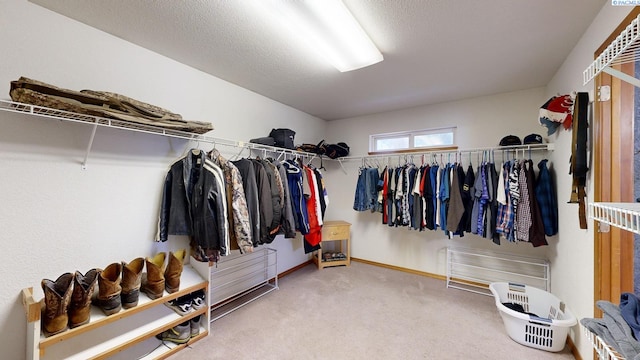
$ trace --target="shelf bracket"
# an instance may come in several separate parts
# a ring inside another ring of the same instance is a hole
[[[93,127],[90,137],[86,152],[84,159],[81,165],[81,170],[86,170],[87,168],[87,163],[88,159],[92,146],[97,128],[98,124],[94,124]]]
[[[614,69],[608,66],[602,69],[603,72],[608,73],[608,74],[626,82],[638,88],[640,88],[640,79],[638,79],[634,77],[616,69]]]

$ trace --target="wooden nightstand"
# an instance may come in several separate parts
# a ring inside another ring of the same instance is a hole
[[[319,269],[323,269],[324,267],[339,266],[343,265],[348,266],[350,265],[350,226],[351,224],[345,221],[337,220],[339,221],[325,221],[322,228],[322,238],[321,247],[313,258]],[[346,242],[346,251],[344,254],[346,258],[338,260],[323,260],[323,254],[322,243],[330,241],[339,241],[338,246],[338,251],[343,252],[343,242]]]

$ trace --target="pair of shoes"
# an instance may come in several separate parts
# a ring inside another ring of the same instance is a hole
[[[85,275],[78,271],[74,273],[65,273],[59,276],[55,281],[47,279],[41,279],[41,286],[44,293],[43,304],[41,312],[41,328],[45,336],[49,336],[60,333],[68,329],[82,325],[89,322],[91,299],[93,295],[99,271],[98,269],[90,269]]]
[[[182,296],[170,301],[166,302],[165,305],[171,308],[177,313],[181,315],[185,315],[193,311],[201,309],[206,306],[205,298],[205,294],[204,290],[200,289],[192,293]]]
[[[145,259],[147,270],[142,279],[142,291],[146,293],[151,299],[156,299],[162,297],[165,289],[169,293],[173,293],[179,290],[180,278],[183,268],[184,259],[186,255],[186,250],[182,249],[174,253],[169,252],[167,265],[165,269],[164,265],[166,254],[162,252],[157,254],[152,258],[148,257]]]
[[[201,315],[199,315],[181,324],[167,330],[155,336],[162,341],[169,341],[178,344],[183,344],[188,342],[192,338],[200,334],[200,327]]]
[[[191,337],[191,332],[190,321],[188,321],[167,330],[161,333],[156,335],[156,339],[157,338],[163,341],[169,341],[178,344],[183,344],[189,341]]]
[[[190,337],[192,338],[200,334],[200,324],[202,316],[198,315],[190,320]]]
[[[110,264],[105,269],[100,271],[98,278],[98,294],[94,300],[94,304],[97,306],[108,316],[118,312],[123,308],[128,309],[137,306],[139,297],[139,292],[141,284],[142,271],[144,266],[144,258],[138,257],[128,263],[124,262]]]

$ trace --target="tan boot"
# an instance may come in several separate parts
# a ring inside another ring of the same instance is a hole
[[[183,268],[183,264],[186,253],[186,250],[182,249],[184,250],[179,250],[174,253],[172,252],[169,253],[168,265],[164,274],[165,280],[165,288],[168,293],[173,293],[179,290],[180,283],[180,279]]]
[[[97,298],[95,300],[95,304],[102,309],[106,316],[119,312],[121,309],[121,279],[122,265],[119,263],[112,263],[102,270],[98,278],[99,289]]]
[[[139,297],[139,293],[141,285],[142,271],[144,267],[144,259],[140,257],[133,260],[128,264],[122,261],[122,280],[121,285],[122,289],[121,296],[122,307],[126,309],[137,306]]]
[[[72,328],[88,323],[90,319],[91,300],[93,296],[94,290],[98,279],[99,273],[99,269],[91,269],[84,275],[78,271],[75,272],[73,279],[74,285],[69,310],[69,326]]]
[[[152,258],[147,257],[145,260],[147,271],[142,278],[142,285],[141,290],[147,294],[152,299],[156,299],[163,296],[165,286],[164,269],[164,265],[166,254],[163,252],[157,254]]]
[[[58,277],[55,281],[44,279],[40,282],[44,292],[44,297],[42,305],[41,324],[43,333],[48,336],[63,332],[68,329],[68,308],[70,303],[73,286],[73,273],[66,273]]]

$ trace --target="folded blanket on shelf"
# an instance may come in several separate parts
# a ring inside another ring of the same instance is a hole
[[[110,92],[87,90],[77,91],[61,88],[42,82],[24,77],[10,83],[10,96],[13,101],[76,113],[125,121],[134,124],[147,125],[200,134],[213,130],[212,124],[207,122],[191,121],[184,121],[181,115],[173,113],[163,108],[115,93]]]

